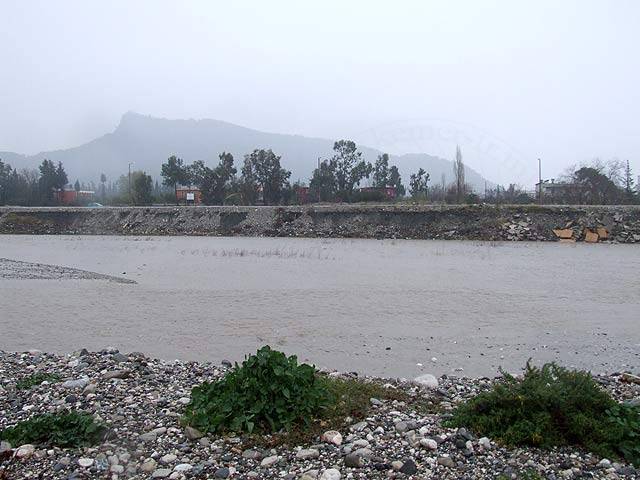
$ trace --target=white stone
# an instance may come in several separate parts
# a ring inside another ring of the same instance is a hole
[[[420,444],[424,447],[428,449],[433,451],[437,450],[438,446],[438,443],[434,440],[430,438],[424,438],[420,440]]]
[[[175,472],[183,472],[190,471],[193,467],[191,464],[187,463],[182,463],[175,466],[174,469]]]
[[[152,478],[164,478],[168,477],[171,473],[170,469],[163,468],[161,469],[155,470],[152,475]]]
[[[94,460],[90,458],[80,458],[79,460],[78,458],[78,463],[81,467],[86,468],[88,468],[92,466],[94,462]]]
[[[338,431],[332,430],[328,431],[326,431],[322,436],[322,441],[328,443],[335,444],[333,445],[339,446],[342,444],[343,438],[341,434]]]
[[[177,458],[178,457],[174,454],[167,454],[163,456],[162,456],[160,460],[161,462],[166,464],[175,462]]]
[[[437,389],[439,385],[437,378],[431,374],[426,374],[419,376],[414,379],[414,383],[426,387],[430,389]]]
[[[82,377],[82,378],[74,380],[68,380],[62,383],[60,387],[67,389],[84,389],[89,383],[89,378],[87,377]]]
[[[26,459],[32,456],[35,451],[35,446],[31,444],[27,444],[20,446],[16,451],[15,456],[18,458],[22,459],[22,458]]]
[[[269,467],[277,463],[279,459],[278,455],[275,455],[264,458],[261,462],[261,466],[264,467]]]
[[[155,470],[156,465],[156,461],[154,459],[150,458],[143,462],[141,466],[141,470],[144,472],[149,473]]]
[[[340,471],[334,468],[330,468],[330,469],[325,470],[320,478],[320,480],[339,480],[341,479],[341,475]]]

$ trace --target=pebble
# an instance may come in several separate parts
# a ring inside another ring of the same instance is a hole
[[[78,459],[78,465],[79,465],[84,468],[88,468],[92,466],[94,464],[94,460],[90,458],[82,458]]]
[[[20,459],[27,459],[31,457],[35,451],[35,446],[31,444],[25,444],[17,448],[15,455],[15,456]]]
[[[141,466],[141,470],[148,473],[154,471],[156,467],[156,461],[153,459],[149,458],[143,462]]]
[[[303,459],[312,459],[317,458],[321,455],[320,454],[319,450],[311,448],[312,449],[303,449],[299,450],[296,454],[296,458]]]
[[[68,380],[64,382],[61,384],[62,388],[69,389],[84,389],[89,383],[89,378],[87,377],[83,377],[83,378],[72,380]]]
[[[276,464],[279,460],[279,456],[277,455],[273,455],[271,456],[265,457],[261,462],[261,467],[270,467]]]
[[[415,463],[412,459],[408,459],[403,462],[402,466],[399,471],[404,474],[407,475],[413,475],[418,472],[417,471],[417,467]]]
[[[438,389],[439,385],[438,379],[434,375],[430,374],[425,374],[415,378],[413,382],[417,384],[433,390]]]
[[[248,459],[256,460],[260,460],[263,456],[262,452],[261,452],[257,450],[249,449],[242,452],[242,457]]]
[[[123,379],[128,377],[130,373],[130,371],[125,369],[119,369],[121,370],[106,371],[102,376],[102,378],[106,380],[115,379]]]
[[[342,444],[343,438],[339,431],[331,430],[324,432],[324,433],[321,438],[323,442],[329,443],[334,445],[339,446]]]
[[[320,480],[340,480],[341,478],[341,474],[339,470],[334,468],[330,468],[330,469],[325,470],[320,478]]]
[[[169,476],[172,472],[172,470],[167,468],[162,468],[154,471],[152,475],[152,478],[164,478],[169,477]]]
[[[173,463],[177,460],[177,456],[174,454],[167,454],[163,456],[162,456],[160,460],[161,462],[166,464]]]
[[[190,440],[197,440],[203,437],[205,435],[195,428],[191,427],[192,426],[188,426],[186,427],[185,428],[185,436]]]
[[[434,440],[430,438],[424,438],[420,440],[420,445],[421,445],[426,448],[433,451],[437,450],[438,447],[438,443]]]
[[[215,471],[214,476],[216,478],[220,478],[224,479],[229,477],[230,473],[230,472],[229,468],[223,467],[224,468],[220,468]]]
[[[193,466],[191,464],[187,463],[183,463],[179,464],[174,467],[174,471],[179,472],[186,472],[192,470]]]
[[[345,466],[351,468],[361,468],[363,465],[362,457],[359,455],[355,453],[351,453],[345,456],[344,462]]]
[[[442,456],[437,458],[437,463],[448,468],[453,468],[455,467],[455,463],[451,457],[447,456]]]

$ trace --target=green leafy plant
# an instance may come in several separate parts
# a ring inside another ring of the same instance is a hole
[[[245,359],[241,366],[235,365],[234,369],[219,381],[211,383],[206,382],[194,388],[191,394],[191,402],[187,407],[184,419],[186,423],[204,432],[233,431],[250,433],[254,431],[274,432],[283,428],[288,429],[299,423],[310,424],[314,417],[320,416],[330,403],[330,397],[327,391],[318,380],[315,368],[306,364],[298,364],[296,356],[287,357],[284,353],[272,350],[269,346],[264,346],[255,354]]]
[[[607,410],[608,429],[609,443],[615,443],[623,457],[635,465],[640,466],[640,407],[624,404],[618,404]]]
[[[539,473],[534,470],[528,469],[517,474],[516,478],[519,480],[543,480]],[[508,476],[504,474],[500,474],[495,480],[511,480],[511,476]]]
[[[551,363],[539,368],[527,364],[524,378],[520,380],[503,372],[504,381],[495,385],[490,391],[482,393],[456,408],[448,426],[470,428],[480,434],[492,437],[510,446],[527,445],[546,448],[558,445],[581,445],[599,455],[612,457],[620,456],[638,464],[638,453],[637,440],[640,433],[640,424],[637,407],[621,406],[595,382],[588,372],[572,371]]]
[[[13,445],[32,444],[63,447],[70,447],[89,446],[99,441],[106,431],[106,427],[95,422],[92,415],[73,411],[67,411],[55,414],[47,414],[37,415],[8,428],[0,431],[0,439],[7,441]]]
[[[43,373],[39,372],[35,373],[16,382],[16,389],[21,390],[27,390],[33,387],[41,384],[42,382],[47,381],[51,383],[55,383],[60,381],[61,377],[59,375],[50,373]]]

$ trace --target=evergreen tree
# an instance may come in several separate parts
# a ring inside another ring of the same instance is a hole
[[[631,204],[636,203],[637,199],[637,192],[635,192],[633,175],[631,170],[629,160],[627,160],[624,172],[624,184],[625,198],[625,202]]]

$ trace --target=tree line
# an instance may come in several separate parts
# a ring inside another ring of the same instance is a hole
[[[177,202],[177,188],[183,186],[199,189],[203,203],[207,205],[283,205],[304,202],[335,202],[390,201],[389,189],[395,193],[395,198],[421,202],[460,203],[532,203],[541,200],[545,203],[586,204],[632,204],[640,201],[629,163],[616,160],[605,162],[598,160],[585,165],[570,167],[559,179],[559,184],[545,185],[536,192],[528,192],[513,183],[506,188],[499,186],[486,189],[482,198],[465,182],[465,169],[461,149],[457,146],[453,168],[453,182],[447,183],[444,174],[438,182],[423,168],[409,175],[408,188],[404,185],[397,166],[390,164],[388,153],[380,154],[373,164],[366,161],[352,140],[339,140],[334,143],[333,153],[329,158],[321,159],[312,173],[308,186],[290,182],[291,172],[282,166],[281,157],[269,149],[256,149],[245,155],[238,172],[232,153],[223,152],[219,155],[217,164],[210,166],[200,160],[188,164],[173,154],[161,166],[161,184],[143,171],[135,170],[107,183],[106,174],[101,174],[98,187],[92,181],[87,185],[76,180],[72,187],[77,191],[89,189],[96,192],[96,199],[110,204],[141,205]],[[56,205],[55,192],[69,186],[69,180],[62,164],[45,159],[37,169],[19,171],[0,160],[0,205]],[[358,188],[365,179],[371,179],[371,188]],[[300,197],[300,190],[305,190],[305,198]]]

